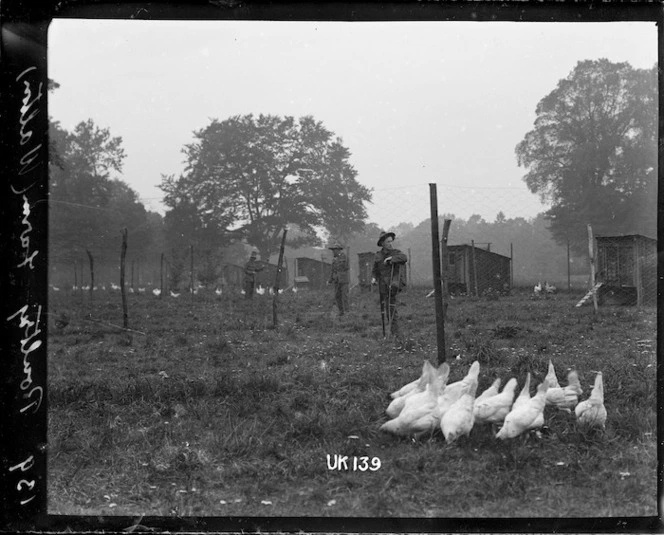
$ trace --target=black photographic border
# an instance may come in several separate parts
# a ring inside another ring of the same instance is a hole
[[[48,211],[48,151],[47,30],[53,18],[88,18],[166,20],[379,21],[476,21],[573,22],[650,21],[658,23],[659,149],[658,181],[664,185],[663,97],[664,91],[664,6],[661,2],[581,1],[448,1],[284,2],[224,0],[129,2],[103,2],[91,0],[49,0],[41,3],[16,0],[3,0],[0,4],[0,66],[3,72],[0,99],[0,162],[3,179],[0,244],[3,272],[0,292],[3,314],[0,350],[2,369],[0,394],[0,530],[23,531],[129,531],[139,520],[129,516],[68,516],[47,514],[47,294],[48,260],[47,233]],[[663,532],[660,515],[651,517],[591,518],[428,518],[202,517],[142,517],[140,524],[154,531],[204,532],[393,532],[460,532],[491,533],[542,532],[579,533]],[[664,210],[661,191],[658,200],[658,228],[662,228]],[[662,412],[659,406],[658,444],[662,444]],[[658,401],[662,404],[661,371],[658,365]],[[658,327],[661,323],[661,286],[658,292]],[[661,498],[662,471],[658,472],[658,494]],[[658,269],[658,281],[664,276],[661,260]],[[657,348],[659,358],[663,341],[658,335]],[[658,259],[663,259],[661,242],[658,246]]]

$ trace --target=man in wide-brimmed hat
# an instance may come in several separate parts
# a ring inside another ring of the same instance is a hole
[[[396,235],[392,232],[381,232],[377,244],[381,249],[374,255],[373,276],[373,283],[377,283],[379,290],[382,321],[384,335],[386,323],[389,327],[390,333],[399,339],[401,335],[398,320],[396,301],[397,294],[406,287],[406,268],[407,256],[399,250],[392,247]]]
[[[333,251],[334,258],[332,264],[331,275],[328,284],[334,283],[335,287],[335,296],[336,302],[339,312],[339,316],[343,316],[349,309],[349,300],[348,296],[349,290],[349,264],[346,255],[343,251],[343,247],[339,242],[335,242],[327,248]]]
[[[264,269],[262,263],[256,260],[257,255],[256,251],[252,251],[248,262],[246,263],[244,273],[243,287],[245,292],[245,299],[252,299],[254,293],[256,277],[256,273]]]

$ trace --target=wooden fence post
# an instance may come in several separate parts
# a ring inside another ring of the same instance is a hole
[[[445,320],[448,306],[449,285],[448,278],[448,269],[449,265],[447,244],[448,240],[449,230],[451,223],[451,219],[444,219],[443,234],[441,241],[441,252],[442,268],[441,272],[442,276],[442,287],[443,309],[443,316]]]
[[[190,246],[190,290],[192,298],[192,302],[193,301],[194,291],[194,247],[192,243]]]
[[[475,297],[479,297],[478,285],[477,274],[477,268],[475,251],[475,247],[474,240],[471,240],[471,255],[473,266],[473,275],[474,283]]]
[[[123,311],[123,326],[126,330],[128,327],[128,316],[126,295],[125,282],[125,268],[127,245],[127,228],[122,229],[122,244],[121,248],[120,271],[120,281]]]
[[[590,285],[593,290],[592,295],[594,311],[594,314],[597,314],[598,308],[597,289],[595,289],[595,271],[594,240],[592,228],[590,224],[587,225],[588,237],[588,242],[590,262]]]
[[[284,229],[282,238],[276,272],[275,281],[273,288],[273,327],[276,329],[278,325],[278,298],[279,292],[280,278],[282,267],[287,229]]]
[[[89,259],[90,273],[90,278],[91,278],[89,291],[91,300],[92,300],[94,287],[94,261],[93,257],[91,253],[87,248],[86,252]]]
[[[432,253],[433,273],[433,278],[436,303],[435,307],[436,313],[437,339],[437,346],[438,365],[442,364],[446,359],[443,300],[441,274],[440,245],[439,238],[437,196],[436,183],[430,183],[430,202],[431,224]]]
[[[160,294],[159,296],[160,300],[163,296],[164,290],[164,253],[162,252],[160,256]]]

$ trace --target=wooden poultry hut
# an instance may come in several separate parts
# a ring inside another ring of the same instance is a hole
[[[232,286],[242,287],[244,279],[244,267],[234,264],[227,264],[223,266],[223,277],[225,284]],[[255,286],[272,287],[274,284],[277,270],[277,266],[273,264],[262,264],[264,269],[256,273]],[[289,285],[288,266],[284,263],[280,274],[279,283],[280,288],[285,288]]]
[[[657,293],[657,240],[646,236],[635,234],[614,236],[596,236],[597,252],[597,259],[595,283],[603,283],[598,292],[599,304],[639,305],[656,305]]]
[[[295,267],[295,277],[296,285],[298,280],[303,281],[306,276],[307,282],[305,286],[312,289],[321,289],[325,288],[327,282],[330,278],[331,274],[331,264],[311,258],[305,257],[296,258]]]
[[[449,293],[458,295],[463,294],[480,296],[489,290],[503,294],[511,291],[511,258],[479,247],[467,244],[460,245],[447,245],[448,256],[447,277]]]

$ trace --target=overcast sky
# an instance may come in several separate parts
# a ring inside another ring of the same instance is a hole
[[[582,60],[605,58],[615,62],[627,61],[635,68],[651,68],[657,60],[655,23],[382,22],[212,22],[55,20],[49,29],[49,76],[61,85],[49,99],[49,115],[68,130],[88,118],[122,139],[127,156],[121,178],[136,190],[148,209],[162,212],[160,182],[162,173],[179,175],[183,169],[182,147],[192,141],[192,132],[206,127],[212,118],[222,120],[236,114],[311,115],[344,140],[361,183],[375,190],[375,206],[369,209],[370,220],[384,226],[407,220],[416,224],[428,217],[428,183],[475,189],[477,203],[459,198],[452,209],[459,218],[479,213],[491,221],[499,208],[509,217],[532,216],[545,209],[523,184],[524,169],[518,167],[513,149],[534,124],[536,104]],[[490,201],[497,191],[514,200],[504,207]]]

